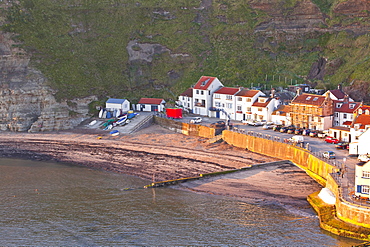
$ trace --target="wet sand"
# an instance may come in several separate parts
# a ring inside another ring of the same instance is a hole
[[[147,128],[130,135],[110,136],[106,132],[86,130],[82,128],[64,132],[35,134],[2,132],[0,139],[0,157],[10,157],[37,160],[45,160],[75,164],[96,169],[120,173],[140,177],[149,181],[159,181],[198,176],[198,174],[222,171],[246,167],[257,164],[277,161],[277,159],[238,148],[233,147],[225,143],[211,144],[204,138],[188,136],[172,132],[157,125]],[[306,201],[307,195],[319,190],[320,186],[315,182],[302,170],[291,164],[282,164],[280,165],[266,165],[244,171],[221,176],[202,179],[182,184],[182,188],[199,193],[206,193],[231,197],[250,202],[278,203],[305,206],[309,205]]]

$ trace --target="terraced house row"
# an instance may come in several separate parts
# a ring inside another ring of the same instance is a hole
[[[273,89],[269,95],[259,90],[249,89],[238,87],[225,87],[216,77],[202,76],[194,86],[188,89],[179,96],[178,104],[191,113],[198,114],[204,116],[241,121],[246,121],[250,120],[271,122],[287,126],[293,125],[296,127],[317,130],[328,130],[330,135],[342,141],[349,142],[357,142],[360,135],[366,131],[370,126],[370,106],[365,105],[361,102],[356,102],[343,92],[341,86],[334,90],[329,90],[321,94],[304,93],[309,90],[304,87],[297,87],[297,93],[288,101],[281,99]]]

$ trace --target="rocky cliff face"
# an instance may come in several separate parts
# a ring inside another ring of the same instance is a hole
[[[12,40],[9,34],[0,33],[0,68],[1,72],[0,81],[0,130],[23,131],[28,131],[32,132],[41,131],[51,131],[67,129],[71,128],[88,116],[88,104],[95,98],[93,97],[81,100],[75,100],[68,104],[68,102],[57,102],[53,94],[53,90],[47,86],[47,81],[41,72],[29,67],[29,58]],[[78,118],[71,116],[75,112]]]

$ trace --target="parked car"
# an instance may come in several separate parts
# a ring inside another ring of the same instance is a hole
[[[282,127],[280,130],[281,133],[286,133],[288,131],[289,127]]]
[[[264,129],[273,129],[274,125],[270,124],[265,124],[261,127]]]
[[[305,129],[302,131],[302,135],[308,136],[312,130],[308,129]]]
[[[202,118],[200,117],[196,117],[192,119],[191,118],[190,123],[196,124],[194,123],[201,123],[202,122]]]
[[[280,131],[280,129],[284,126],[280,125],[277,125],[273,127],[273,130],[276,131]]]
[[[248,122],[248,125],[253,126],[261,126],[265,123],[264,122],[255,120],[253,121]]]
[[[338,149],[349,149],[349,143],[345,142],[340,142],[334,146]]]
[[[310,132],[309,135],[311,137],[317,137],[318,131],[314,130]]]
[[[297,128],[291,127],[289,127],[287,131],[288,134],[294,134],[294,133],[296,129]]]
[[[326,151],[322,153],[322,156],[327,159],[335,159],[335,153],[332,151]]]
[[[327,135],[328,134],[323,131],[320,131],[317,133],[317,137],[320,138],[325,138]]]
[[[293,136],[289,139],[288,140],[289,142],[296,143],[303,143],[304,141],[304,137],[302,136],[297,135]]]
[[[339,140],[333,137],[329,136],[328,135],[325,139],[325,142],[334,144],[338,144],[339,142]]]
[[[358,161],[362,162],[366,162],[370,161],[370,155],[368,154],[360,154],[358,157]]]
[[[298,129],[295,129],[294,134],[297,135],[302,135],[302,134],[304,130],[305,129],[300,128],[296,128]]]
[[[212,128],[224,128],[226,125],[225,121],[219,121],[214,123],[213,123],[209,126]]]

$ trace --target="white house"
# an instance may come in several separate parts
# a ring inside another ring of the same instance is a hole
[[[193,89],[193,113],[205,116],[209,116],[210,115],[209,108],[212,107],[213,103],[212,101],[213,97],[213,93],[223,86],[223,85],[216,77],[202,76],[195,85]]]
[[[327,95],[325,94],[329,93],[329,97],[333,100],[337,100],[342,101],[346,100],[351,102],[355,101],[354,100],[350,98],[347,94],[342,91],[342,86],[339,84],[337,89],[331,90],[329,90],[322,95]]]
[[[251,108],[252,114],[252,120],[257,120],[259,121],[264,120],[268,122],[271,122],[272,120],[271,116],[274,110],[277,103],[275,102],[278,101],[274,98],[269,97],[265,97],[259,96],[261,97],[258,97],[257,101],[253,103]]]
[[[235,96],[240,90],[240,88],[224,87],[222,87],[213,93],[213,108],[210,109],[210,116],[213,117],[230,120],[235,120],[236,118],[236,103]]]
[[[136,107],[137,111],[146,111],[151,112],[149,111],[156,112],[162,112],[164,109],[166,103],[164,99],[154,98],[141,98],[138,103]]]
[[[235,96],[236,111],[235,116],[235,120],[239,121],[252,119],[252,107],[253,103],[257,100],[257,98],[261,96],[265,96],[266,95],[262,92],[258,90],[254,90],[242,89],[242,90],[238,92]]]
[[[123,111],[121,112],[126,112],[130,110],[130,103],[128,100],[124,99],[109,98],[106,102],[106,109],[111,111],[118,110]]]
[[[190,112],[191,114],[193,111],[193,105],[194,107],[193,98],[193,88],[188,88],[190,89],[185,90],[178,98],[177,104],[181,107],[186,111]]]
[[[369,140],[369,133],[368,129],[370,128],[370,106],[362,105],[364,106],[359,107],[357,111],[355,112],[355,116],[350,128],[350,136],[351,140],[350,147],[350,154],[354,155],[359,154],[370,153],[370,143],[365,139]]]
[[[346,127],[338,126],[333,127],[329,128],[329,136],[333,137],[341,141],[342,142],[351,142],[350,128]]]
[[[345,100],[333,100],[334,111],[333,126],[345,126],[347,125],[348,121],[352,122],[354,118],[354,112],[363,104],[360,102],[350,102],[347,97]]]
[[[370,162],[366,162],[368,163],[361,164],[357,164],[355,170],[356,168],[355,175],[355,195],[364,198],[370,198]]]
[[[290,126],[291,124],[291,119],[290,115],[291,107],[288,105],[281,105],[275,110],[274,110],[271,116],[271,121],[275,124],[283,125],[286,126]]]

